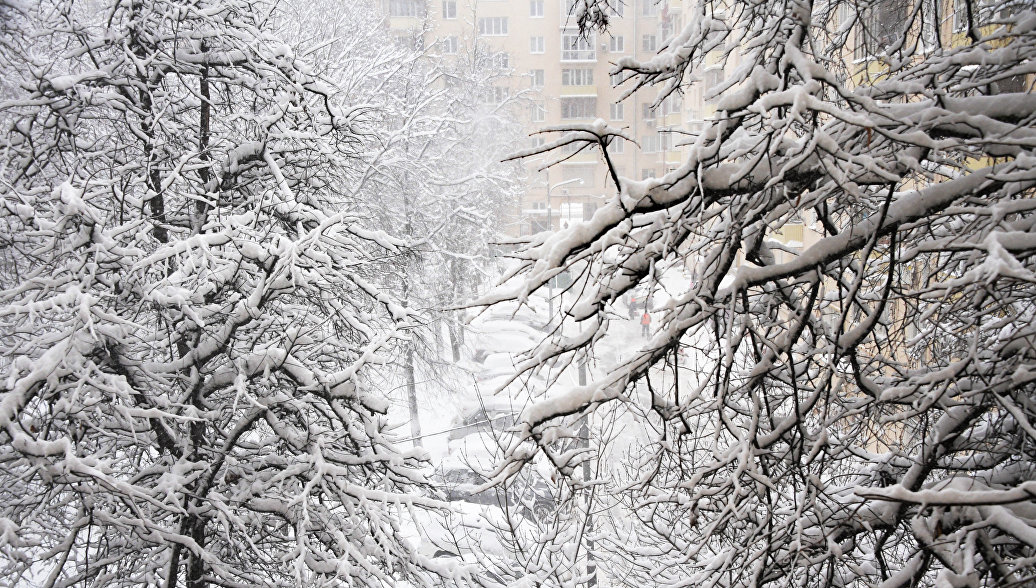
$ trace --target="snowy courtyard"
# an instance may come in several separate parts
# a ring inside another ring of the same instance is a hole
[[[619,588],[1031,588],[1036,582],[1036,6],[1024,0],[0,0],[0,588],[112,587]]]

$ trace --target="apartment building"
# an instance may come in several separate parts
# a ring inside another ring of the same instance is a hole
[[[657,95],[650,88],[625,97],[630,85],[610,72],[621,58],[651,59],[683,27],[691,3],[680,0],[624,0],[615,4],[608,32],[582,37],[571,14],[573,0],[381,0],[391,33],[406,42],[417,43],[448,60],[478,51],[490,51],[507,75],[486,89],[482,99],[495,106],[515,109],[529,136],[525,144],[514,145],[515,152],[557,138],[556,134],[534,134],[545,127],[604,120],[635,138],[638,146],[617,140],[608,148],[620,176],[636,179],[658,177],[678,166],[684,159],[680,145],[691,140],[715,110],[706,98],[736,63],[720,61],[721,50],[707,56],[702,70],[694,72],[699,82],[657,104]],[[564,227],[587,218],[614,189],[600,151],[588,149],[525,159],[526,189],[507,224],[509,234],[518,236]],[[886,65],[874,57],[900,40],[911,0],[878,0],[867,4],[839,6],[839,20],[858,17],[862,23],[845,48],[853,83],[866,84],[881,77]],[[966,23],[960,0],[943,0],[942,42],[952,44],[963,35]],[[791,242],[793,249],[812,239],[801,224],[785,227],[780,237]],[[1004,90],[1019,91],[1029,79],[1004,81]],[[547,167],[561,155],[572,155],[563,162]],[[983,10],[993,10],[992,4],[982,0]]]
[[[683,24],[682,1],[632,0],[616,4],[609,32],[581,36],[570,12],[573,0],[382,0],[392,34],[406,41],[419,43],[447,59],[478,49],[492,51],[509,75],[485,92],[484,100],[516,109],[529,137],[526,144],[514,145],[516,151],[552,140],[556,135],[534,133],[545,127],[603,120],[635,137],[639,147],[617,139],[608,149],[620,176],[638,179],[660,176],[683,162],[680,144],[701,127],[703,118],[709,115],[700,85],[684,96],[675,95],[656,105],[654,93],[642,91],[623,99],[629,84],[623,84],[621,76],[609,75],[617,60],[629,56],[644,60],[654,56]],[[606,196],[615,191],[599,150],[586,150],[526,159],[526,189],[509,222],[508,232],[515,236],[526,235],[588,219]],[[722,79],[718,64],[705,73],[705,89]],[[572,155],[561,164],[545,167],[561,155]]]

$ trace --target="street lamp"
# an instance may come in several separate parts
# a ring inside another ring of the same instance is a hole
[[[570,184],[575,183],[581,185],[585,182],[580,178],[574,178],[553,185],[549,185],[547,190],[548,226],[548,230],[553,230],[552,219],[552,211],[551,194],[553,189]],[[549,307],[548,320],[548,324],[552,321],[553,315],[553,288],[554,278],[552,277],[548,282],[548,303]]]
[[[546,202],[548,210],[548,230],[553,230],[552,219],[552,210],[551,197],[552,191],[556,188],[574,183],[581,185],[585,182],[580,178],[575,178],[552,185],[548,186]]]

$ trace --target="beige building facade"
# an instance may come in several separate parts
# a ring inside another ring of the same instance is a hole
[[[628,96],[632,84],[610,74],[618,61],[628,57],[646,61],[656,55],[688,19],[691,2],[683,0],[615,0],[607,32],[581,36],[571,12],[575,0],[381,0],[391,33],[407,42],[417,43],[447,62],[480,52],[490,52],[505,75],[486,87],[481,99],[491,107],[513,109],[528,136],[524,144],[514,144],[514,153],[559,138],[557,133],[536,133],[544,128],[589,123],[599,119],[625,131],[637,144],[616,140],[608,150],[620,176],[638,180],[661,176],[684,162],[681,145],[690,142],[716,110],[706,99],[723,80],[725,71],[739,64],[722,60],[720,49],[707,56],[702,70],[693,72],[698,83],[683,85],[683,94],[674,94],[659,104],[654,88],[645,88]],[[587,218],[615,189],[601,153],[595,148],[577,152],[554,152],[525,160],[525,188],[511,218],[505,220],[507,233],[524,237],[550,228],[558,229]],[[911,0],[876,0],[858,15],[864,23],[845,48],[853,84],[867,84],[884,69],[883,61],[871,57],[896,42]],[[952,44],[960,41],[964,23],[958,0],[940,0],[943,6],[942,38]],[[798,219],[778,235],[794,249],[811,240]],[[839,8],[838,21],[852,17],[848,4]],[[548,164],[569,155],[562,163]],[[737,60],[736,51],[727,58]]]
[[[687,95],[674,95],[657,105],[652,90],[643,90],[624,98],[630,85],[609,74],[621,58],[650,59],[683,24],[682,1],[632,0],[616,4],[608,32],[582,37],[570,13],[572,0],[382,0],[392,33],[440,54],[444,60],[477,50],[492,51],[507,75],[485,91],[484,101],[515,109],[529,137],[524,144],[514,145],[515,152],[559,138],[555,133],[535,133],[546,127],[588,123],[601,119],[634,137],[639,146],[617,139],[608,149],[619,175],[638,180],[662,175],[682,163],[680,144],[701,127],[703,118],[710,114],[702,97],[703,85],[696,85]],[[526,187],[506,231],[518,237],[588,219],[604,198],[615,192],[600,150],[587,149],[580,152],[556,152],[525,160]],[[703,72],[704,88],[721,80],[718,64],[713,71]],[[568,154],[572,157],[553,166],[546,165]]]

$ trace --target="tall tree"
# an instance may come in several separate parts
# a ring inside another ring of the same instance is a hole
[[[455,54],[443,54],[441,45],[423,46],[410,38],[396,39],[381,31],[373,30],[368,48],[332,59],[329,67],[340,69],[341,63],[362,58],[355,53],[389,53],[394,71],[378,78],[384,131],[376,154],[371,159],[371,188],[363,201],[373,221],[408,242],[407,253],[384,266],[386,278],[410,312],[425,328],[411,331],[409,340],[400,347],[399,379],[388,386],[405,392],[414,442],[420,444],[419,404],[437,396],[456,395],[456,389],[469,386],[470,376],[457,368],[464,339],[463,314],[453,309],[462,299],[469,299],[495,276],[492,243],[499,242],[505,221],[511,218],[520,180],[519,165],[502,162],[521,134],[515,115],[517,99],[495,103],[487,100],[507,74],[493,54],[475,43],[464,42]],[[444,326],[449,340],[449,350],[443,348]],[[425,32],[413,31],[416,39]]]
[[[279,6],[261,1],[147,0],[85,3],[44,0],[30,7],[19,2],[18,41],[2,44],[2,70],[18,78],[17,95],[0,105],[3,247],[0,317],[3,381],[0,388],[0,574],[4,584],[39,581],[45,585],[366,585],[424,584],[441,565],[420,555],[402,535],[402,513],[439,504],[425,497],[416,457],[396,447],[386,429],[387,395],[377,386],[379,365],[416,324],[410,312],[379,281],[386,261],[406,254],[407,243],[372,224],[359,203],[370,183],[383,134],[378,107],[323,76],[271,31]]]
[[[527,298],[564,268],[579,276],[564,303],[564,326],[523,365],[531,370],[554,358],[566,363],[612,342],[620,297],[673,264],[693,266],[697,278],[658,312],[657,331],[646,344],[586,386],[556,391],[523,413],[523,436],[499,476],[542,451],[575,488],[609,488],[625,506],[625,517],[613,510],[618,535],[596,542],[614,577],[631,585],[762,586],[1024,586],[1036,581],[1036,390],[1034,188],[1036,184],[1036,108],[1031,65],[1036,54],[1036,19],[1030,3],[779,1],[767,2],[694,2],[683,29],[651,61],[619,60],[633,93],[654,85],[663,98],[701,83],[705,67],[724,62],[726,78],[706,90],[717,102],[702,132],[683,134],[685,162],[662,178],[637,181],[615,176],[619,191],[588,221],[561,233],[537,235],[521,252],[510,282],[482,303]],[[638,430],[623,469],[606,467],[619,453],[598,453],[604,475],[584,485],[573,466],[593,455],[565,450],[579,433],[573,421],[615,410]],[[601,149],[625,131],[598,123],[568,126],[544,151],[575,142]],[[581,27],[607,26],[609,0],[574,2]],[[815,238],[789,246],[779,233],[801,223]]]

